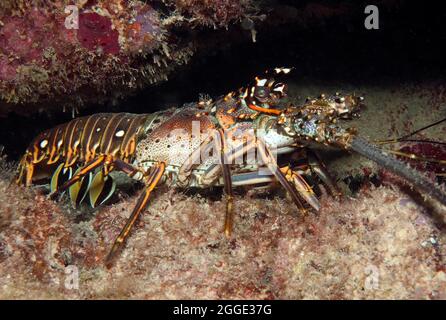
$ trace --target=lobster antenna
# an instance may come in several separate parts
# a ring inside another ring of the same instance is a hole
[[[446,194],[438,185],[433,183],[430,179],[418,171],[412,168],[405,163],[388,154],[383,150],[364,139],[359,137],[354,137],[351,141],[349,147],[352,150],[377,163],[385,168],[402,177],[415,186],[437,200],[444,205],[446,205]]]
[[[441,123],[446,121],[446,118],[444,118],[440,120],[423,127],[414,131],[413,132],[406,135],[397,139],[397,141],[401,141],[406,139],[424,130],[428,129],[437,125]]]
[[[410,133],[404,136],[398,138],[386,140],[379,140],[374,142],[381,145],[400,142],[426,143],[434,145],[446,146],[446,142],[430,140],[426,139],[407,139],[410,137],[422,131],[435,126],[445,121],[446,121],[446,118],[440,120],[425,126]],[[446,160],[424,157],[409,153],[402,152],[393,150],[387,150],[392,154],[412,159],[434,163],[445,164]]]
[[[402,141],[399,142],[406,142],[423,143],[429,143],[439,145],[446,145],[446,142],[438,141],[429,140],[421,139],[405,139]]]
[[[446,117],[442,119],[435,122],[425,126],[414,131],[401,137],[392,139],[375,141],[376,143],[381,144],[386,144],[399,142],[403,141],[412,142],[426,142],[434,144],[438,144],[442,145],[446,144],[446,143],[442,142],[426,140],[408,140],[409,137],[413,136],[418,133],[435,126],[441,123],[446,121]]]

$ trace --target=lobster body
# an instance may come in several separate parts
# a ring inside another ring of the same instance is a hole
[[[201,115],[202,109],[190,105],[182,108],[160,112],[155,114],[152,122],[147,124],[146,128],[148,132],[144,139],[139,140],[136,150],[134,165],[145,170],[149,169],[155,164],[161,162],[166,163],[166,175],[165,179],[168,179],[171,185],[176,185],[180,169],[188,160],[192,153],[199,148],[202,143],[208,139],[217,126],[215,119],[209,115]],[[211,158],[202,163],[192,172],[193,176],[197,176],[197,172],[202,172],[216,161]],[[192,186],[192,180],[187,186]]]
[[[161,183],[179,187],[206,187],[223,185],[227,196],[227,205],[224,231],[227,236],[231,235],[233,215],[232,187],[278,181],[288,192],[300,211],[305,212],[309,206],[317,211],[321,207],[315,193],[305,177],[307,173],[314,175],[334,197],[340,195],[335,183],[311,145],[321,144],[358,152],[400,175],[420,189],[446,205],[446,194],[423,175],[359,137],[353,128],[344,129],[337,124],[337,120],[348,120],[358,115],[363,99],[352,95],[342,96],[338,94],[330,97],[321,96],[316,99],[309,99],[302,105],[277,108],[285,94],[286,85],[274,79],[278,76],[289,73],[291,69],[277,68],[268,72],[265,77],[256,77],[253,84],[234,93],[230,93],[216,101],[208,100],[150,114],[104,113],[78,118],[42,133],[34,139],[26,151],[19,164],[17,182],[28,186],[46,174],[51,174],[51,195],[68,190],[74,206],[89,198],[92,207],[103,203],[114,193],[115,185],[109,173],[114,170],[122,171],[134,179],[142,181],[146,186],[126,225],[117,238],[107,260],[108,266],[115,254],[122,246],[139,214],[145,209],[152,190]],[[305,153],[305,165],[295,169],[291,163],[279,165],[276,158],[280,154],[298,154]]]

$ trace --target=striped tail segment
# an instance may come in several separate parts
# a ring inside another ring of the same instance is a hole
[[[109,155],[127,162],[132,161],[138,140],[144,132],[145,124],[149,115],[142,115],[126,113],[101,113],[85,117],[81,117],[43,132],[35,138],[26,151],[19,164],[16,182],[27,186],[31,185],[37,171],[46,171],[53,170],[50,186],[52,192],[69,180],[76,172],[79,167],[93,160],[101,155]],[[109,169],[105,166],[84,177],[68,189],[74,207],[78,205],[87,198],[93,207],[101,204],[111,197],[115,189],[114,180],[108,175]]]

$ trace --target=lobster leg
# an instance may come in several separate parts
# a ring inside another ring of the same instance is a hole
[[[111,172],[114,169],[121,171],[138,180],[139,180],[144,176],[142,174],[136,178],[137,173],[143,173],[138,169],[119,159],[115,159],[110,155],[101,155],[93,160],[83,167],[72,177],[50,195],[50,197],[57,193],[63,192],[64,191],[84,177],[86,175],[102,165],[107,166],[107,174]]]
[[[304,179],[297,171],[293,170],[287,166],[285,167],[281,167],[280,170],[285,176],[287,179],[295,188],[308,204],[310,204],[317,212],[320,208],[320,204],[314,193],[312,189]],[[265,173],[260,170],[256,172],[245,173],[239,174],[232,176],[233,184],[234,186],[253,185],[263,183],[267,183],[277,181],[273,175],[265,175]]]
[[[301,197],[317,211],[321,210],[320,209],[320,205],[319,201],[315,195],[313,190],[306,181],[297,171],[293,170],[288,167],[279,168],[285,176],[287,180],[293,184]]]
[[[230,238],[232,232],[233,222],[233,192],[230,172],[229,165],[225,164],[223,164],[223,169],[222,167],[225,184],[226,202],[226,211],[224,228],[224,232],[227,238]]]
[[[143,193],[140,197],[127,222],[116,239],[105,261],[106,266],[110,268],[113,262],[113,259],[117,252],[121,249],[133,226],[140,214],[145,208],[148,202],[151,193],[160,181],[164,173],[165,169],[165,164],[161,162],[155,165],[147,178],[146,183],[147,187]]]
[[[190,175],[190,173],[194,167],[199,161],[201,156],[207,154],[214,146],[216,152],[220,153],[220,166],[217,165],[207,173],[202,178],[202,183],[207,184],[212,184],[218,176],[221,169],[224,180],[224,186],[226,197],[226,209],[224,229],[224,232],[227,238],[231,237],[233,222],[233,193],[230,166],[232,162],[231,158],[227,156],[226,141],[223,130],[219,129],[220,130],[214,130],[212,134],[202,143],[198,149],[194,151],[184,165],[181,167],[179,176],[186,177]]]
[[[215,131],[214,140],[216,145],[216,149],[220,151],[221,161],[221,165],[224,181],[224,187],[226,195],[226,211],[224,228],[224,232],[227,238],[231,236],[233,224],[233,192],[231,175],[230,168],[230,162],[227,157],[227,151],[225,138],[222,129]]]
[[[105,164],[110,164],[114,161],[113,160],[112,156],[106,155],[100,155],[100,156],[90,162],[82,168],[72,177],[56,190],[48,196],[52,197],[56,194],[64,191],[75,183],[77,182],[83,177],[90,172],[91,172],[96,169],[96,168]]]
[[[18,174],[16,178],[16,183],[20,185],[30,186],[32,183],[33,176],[34,172],[34,167],[35,163],[34,162],[31,158],[29,154],[25,154],[22,158],[19,164],[18,170]]]
[[[115,169],[123,172],[132,178],[137,180],[141,180],[144,176],[144,172],[139,169],[120,159],[115,159],[113,162],[113,166]]]
[[[34,165],[31,161],[31,163],[27,164],[26,171],[25,185],[28,186],[30,186],[32,184],[32,180],[34,171]]]
[[[253,172],[250,172],[246,173],[236,174],[232,176],[232,183],[234,186],[238,186],[253,185],[264,183],[269,183],[275,181],[274,176],[270,175],[266,175],[265,173],[257,171]]]
[[[194,150],[188,158],[180,168],[178,174],[178,182],[186,184],[187,183],[187,179],[190,175],[195,167],[197,167],[201,162],[201,157],[207,153],[212,147],[215,134],[213,135],[209,135],[201,144],[196,150]]]
[[[337,198],[343,195],[341,192],[334,181],[334,180],[319,157],[315,151],[307,151],[307,156],[309,164],[311,171],[315,173],[321,180],[324,185],[325,185],[332,196]]]
[[[235,162],[235,160],[240,158],[247,154],[256,148],[255,138],[249,140],[246,145],[242,145],[242,146],[231,151],[229,155],[225,155],[225,159],[226,163],[230,164]],[[206,172],[201,179],[202,183],[205,184],[211,185],[220,177],[222,166],[215,165]]]
[[[289,192],[295,204],[302,212],[307,212],[300,199],[299,194],[315,209],[319,210],[320,205],[312,190],[301,176],[296,173],[291,177],[289,181],[279,168],[275,160],[272,156],[266,145],[261,140],[254,138],[249,140],[247,145],[235,150],[231,155],[226,158],[227,163],[231,163],[238,157],[248,153],[254,148],[256,148],[260,154],[263,160],[267,165],[267,167],[284,188]],[[202,178],[202,183],[210,183],[216,179],[220,173],[222,166],[215,166],[208,171]]]
[[[20,161],[18,168],[18,173],[16,177],[16,183],[19,185],[26,185],[26,181],[24,181],[24,177],[26,179],[27,164],[26,157],[28,156],[24,155]]]
[[[194,160],[200,160],[199,156],[204,155],[213,147],[215,147],[215,151],[220,154],[220,165],[215,165],[204,174],[201,179],[201,183],[205,185],[212,185],[222,173],[223,176],[224,186],[226,197],[226,210],[224,228],[224,232],[227,238],[231,236],[233,224],[233,194],[232,181],[230,169],[230,165],[236,157],[242,156],[246,153],[255,148],[254,140],[251,139],[250,143],[245,147],[240,148],[229,154],[228,153],[225,135],[222,129],[214,131],[201,145],[198,149],[193,152],[190,158],[180,170],[180,174],[185,177],[189,175],[193,168],[191,164],[200,163]]]
[[[269,150],[266,145],[262,140],[258,139],[256,145],[257,143],[257,149],[263,161],[271,172],[291,196],[293,201],[302,213],[305,214],[306,210],[301,201],[299,196],[299,192],[302,193],[306,192],[306,190],[295,187],[287,178],[277,165],[276,161]],[[308,194],[303,194],[304,199],[310,195]]]

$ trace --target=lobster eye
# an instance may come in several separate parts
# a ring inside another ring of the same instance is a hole
[[[257,99],[263,100],[268,97],[269,93],[269,90],[265,87],[256,87],[254,95]]]

